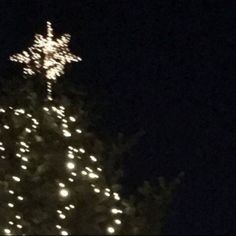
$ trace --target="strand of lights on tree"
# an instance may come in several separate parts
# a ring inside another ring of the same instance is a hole
[[[12,185],[8,186],[8,190],[9,199],[10,199],[7,205],[9,209],[10,210],[14,212],[13,217],[8,219],[8,224],[6,228],[4,228],[4,233],[8,235],[9,234],[13,234],[18,233],[19,230],[24,230],[23,224],[23,220],[24,218],[22,214],[19,210],[17,210],[18,207],[24,199],[23,193],[19,193],[14,187],[16,184],[20,184],[23,180],[22,176],[24,175],[25,170],[27,170],[29,151],[30,153],[29,145],[24,141],[19,140],[19,142],[17,142],[17,149],[15,154],[16,158],[21,158],[20,167],[17,174],[15,175],[10,176]],[[26,127],[24,131],[25,135],[26,133],[26,138],[32,131],[36,131],[38,123],[38,121],[34,118],[32,118],[32,115],[28,113],[26,114],[24,109],[15,109],[15,111],[12,107],[8,107],[11,112],[13,110],[15,116],[24,115],[26,115],[26,119],[30,119],[32,123],[32,127]],[[1,110],[0,108],[0,113],[6,113],[6,110],[2,108]],[[10,130],[10,126],[8,126],[7,130],[11,131]],[[5,126],[5,130],[6,129],[6,125],[5,124],[3,127]],[[2,149],[5,150],[5,148]]]
[[[94,194],[100,194],[109,199],[112,197],[117,203],[120,199],[120,195],[109,188],[103,189],[100,185],[99,181],[102,168],[97,165],[98,159],[93,155],[88,155],[83,147],[75,147],[70,144],[67,148],[65,158],[65,179],[55,181],[58,191],[58,196],[65,200],[59,209],[55,209],[58,216],[58,222],[55,226],[59,234],[64,235],[70,234],[69,229],[66,229],[65,224],[69,219],[70,210],[71,211],[78,207],[76,203],[70,201],[70,196],[72,190],[68,187],[70,184],[82,179],[86,180],[90,183],[91,189]],[[74,135],[81,135],[83,132],[76,126],[70,127],[70,124],[76,123],[76,118],[73,116],[66,117],[65,113],[65,109],[62,105],[58,107],[52,106],[42,107],[45,114],[52,117],[56,117],[61,123],[61,134],[65,139],[69,139]],[[19,171],[17,175],[12,176],[12,181],[16,184],[20,184],[23,180],[23,174],[28,171],[28,167],[30,164],[30,143],[25,138],[18,141],[18,150],[16,153],[16,157],[21,159]],[[9,219],[8,224],[3,230],[6,235],[10,234],[19,233],[19,232],[24,233],[23,215],[16,210],[15,219]],[[111,223],[107,225],[106,232],[109,234],[115,234],[122,222],[121,223],[120,215],[124,212],[115,206],[110,209],[110,213],[113,219]],[[26,118],[31,119],[32,123],[31,127],[26,127],[24,132],[28,134],[28,136],[33,133],[36,134],[39,121],[30,114],[26,113],[24,109],[18,109],[8,108],[13,111],[15,116],[24,115]],[[17,209],[17,204],[24,200],[24,195],[16,192],[12,187],[9,191],[9,200],[14,196],[13,200],[7,203],[9,209]],[[0,142],[1,157],[4,156],[3,160],[6,159],[4,143]],[[88,158],[91,164],[90,166],[84,165],[83,162],[84,158]],[[4,124],[3,129],[7,131],[11,129],[10,125]],[[6,113],[6,109],[0,108],[0,113]]]
[[[63,75],[65,70],[65,65],[68,63],[81,61],[81,58],[71,53],[68,46],[71,37],[69,34],[65,34],[58,38],[54,38],[53,29],[50,22],[47,22],[47,37],[36,33],[33,45],[26,50],[21,53],[18,53],[10,57],[10,60],[19,63],[24,64],[23,73],[30,76],[37,74],[43,75],[47,81],[47,89],[48,99],[52,101],[52,81],[56,82],[57,78]]]

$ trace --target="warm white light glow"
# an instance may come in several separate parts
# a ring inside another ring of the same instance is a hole
[[[69,194],[68,190],[64,189],[60,190],[60,195],[63,197],[67,197]]]
[[[65,187],[65,184],[63,183],[59,183],[58,185],[63,188]]]
[[[90,159],[94,162],[97,162],[97,160],[94,156],[90,155]]]
[[[98,175],[93,173],[89,173],[88,176],[93,179],[98,178],[100,177]]]
[[[85,150],[82,148],[81,148],[78,150],[82,153],[85,153]]]
[[[71,133],[67,130],[63,130],[63,135],[66,137],[70,137],[71,135]]]
[[[108,192],[103,193],[105,194],[105,196],[109,197],[110,195],[110,193]]]
[[[61,235],[68,235],[68,232],[64,230],[62,232],[61,230]]]
[[[21,168],[25,170],[27,169],[27,166],[23,165],[21,165]]]
[[[112,227],[108,227],[107,230],[108,233],[113,234],[115,231],[116,230]]]
[[[94,192],[99,193],[100,193],[100,189],[96,188],[94,188]]]
[[[47,36],[45,37],[42,35],[36,33],[33,46],[29,47],[27,51],[23,51],[22,53],[18,53],[10,57],[10,60],[24,64],[23,73],[29,75],[33,75],[38,73],[40,74],[44,74],[45,77],[50,80],[56,80],[56,78],[64,74],[65,66],[68,63],[81,61],[81,58],[71,53],[68,47],[70,40],[70,34],[65,34],[59,38],[54,38],[53,30],[50,22],[47,22]]]
[[[14,206],[14,204],[12,203],[8,203],[8,206],[11,208],[15,207]]]
[[[58,216],[62,219],[65,219],[67,217],[63,214],[61,214]]]
[[[8,229],[4,229],[4,231],[6,234],[10,234],[12,232]]]
[[[14,191],[12,190],[7,191],[11,194],[14,194]]]
[[[21,201],[24,199],[22,196],[18,196],[17,199]]]
[[[77,134],[78,133],[82,133],[83,132],[79,129],[76,129]]]
[[[74,169],[75,168],[75,164],[72,162],[68,162],[66,165],[68,169]]]
[[[81,171],[82,176],[83,175],[87,175],[87,172],[83,170],[84,171]]]
[[[31,130],[28,128],[27,128],[24,130],[28,133],[31,133]]]
[[[117,208],[112,208],[111,211],[113,214],[117,214],[122,213],[122,210],[116,209]]]
[[[70,116],[69,118],[71,122],[75,122],[76,121],[75,117]]]
[[[17,181],[15,182],[20,182],[20,178],[16,176],[12,176],[13,180]]]
[[[121,220],[117,219],[115,219],[114,222],[119,225],[121,224]]]

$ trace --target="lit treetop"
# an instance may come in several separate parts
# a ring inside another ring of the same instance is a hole
[[[10,60],[24,64],[23,73],[29,75],[42,74],[47,80],[49,86],[51,81],[56,81],[57,77],[59,77],[64,74],[65,65],[68,63],[81,61],[81,58],[71,53],[69,49],[68,45],[70,41],[70,34],[65,34],[58,38],[54,38],[53,30],[50,22],[47,22],[47,35],[45,38],[43,35],[37,34],[36,35],[32,46],[27,49],[29,50],[18,53],[10,57]],[[51,93],[51,88],[48,87],[48,92]]]

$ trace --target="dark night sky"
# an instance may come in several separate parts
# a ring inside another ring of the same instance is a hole
[[[79,64],[74,64],[68,77],[78,85],[86,86],[91,96],[97,92],[102,91],[104,101],[108,99],[111,105],[100,114],[105,118],[99,123],[103,128],[116,132],[121,131],[128,135],[142,128],[147,131],[134,152],[131,160],[127,159],[129,184],[134,184],[146,179],[152,180],[160,175],[173,177],[181,171],[186,173],[184,182],[180,188],[171,212],[166,233],[171,234],[220,234],[236,232],[234,219],[236,206],[235,178],[235,148],[236,142],[233,115],[235,108],[235,69],[236,1],[187,1],[109,0],[83,0],[52,1],[44,0],[0,0],[0,65],[2,74],[16,66],[8,61],[8,56],[25,48],[31,41],[34,33],[45,33],[45,20],[51,20],[57,33],[69,32],[72,36],[71,47],[73,52],[79,54],[84,60]]]

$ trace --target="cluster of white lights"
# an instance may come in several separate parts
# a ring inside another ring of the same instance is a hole
[[[4,159],[2,160],[6,159],[6,156],[3,154],[5,154],[4,150],[5,152],[5,148],[2,142],[0,142],[0,149],[1,159]]]
[[[102,197],[111,198],[111,197],[117,201],[120,200],[120,195],[108,188],[103,188],[101,183],[99,183],[100,176],[100,172],[102,172],[102,168],[97,166],[98,159],[93,155],[87,155],[85,149],[81,147],[75,147],[70,145],[66,151],[65,166],[67,176],[63,181],[58,183],[59,188],[58,191],[58,196],[63,200],[61,208],[56,210],[58,215],[58,222],[55,227],[60,235],[68,235],[69,233],[63,225],[69,220],[69,211],[75,208],[75,205],[71,203],[70,196],[72,191],[69,187],[69,182],[73,182],[78,179],[82,180],[80,176],[89,182],[93,192],[97,195]],[[69,116],[67,120],[65,113],[65,107],[61,106],[58,107],[52,106],[43,107],[43,111],[52,116],[53,114],[60,120],[62,125],[60,127],[64,137],[69,137],[74,134],[81,135],[82,131],[76,127],[74,128],[70,128],[70,122],[75,123],[77,119],[73,116]],[[18,150],[16,153],[16,157],[20,159],[22,171],[27,171],[30,166],[30,143],[25,138],[19,139],[18,146]],[[118,216],[123,213],[121,209],[115,208],[113,207],[110,212],[112,217],[112,220],[105,229],[108,234],[115,234],[119,228],[121,221]],[[23,115],[31,120],[31,126],[25,128],[26,137],[36,132],[39,125],[39,121],[30,114],[26,113],[24,109],[15,109],[11,108],[16,116]],[[9,220],[8,227],[4,229],[4,234],[13,234],[15,226],[18,230],[23,229],[22,219],[20,216],[17,223],[12,219]],[[9,190],[9,194],[15,196],[16,201],[20,202],[25,201],[25,197],[21,194],[17,193],[14,189]],[[23,181],[23,180],[19,171],[19,175],[13,175],[12,180],[16,183]],[[8,207],[15,210],[17,202],[7,202]],[[0,151],[4,153],[5,149],[3,143],[0,141]],[[4,113],[7,111],[1,108],[0,113]],[[85,167],[83,159],[87,159],[86,161],[87,165]],[[6,124],[3,128],[7,131]],[[17,216],[20,215],[16,212]]]
[[[57,77],[59,77],[64,74],[65,66],[68,63],[81,61],[81,58],[71,53],[69,49],[68,45],[70,41],[70,34],[65,34],[58,38],[54,38],[53,30],[50,22],[47,22],[47,34],[45,38],[43,35],[37,34],[36,35],[32,46],[28,48],[28,50],[21,52],[23,53],[18,53],[10,57],[10,60],[24,64],[23,71],[24,74],[29,75],[42,74],[47,80],[47,85],[48,99],[52,100],[51,94],[52,90],[51,81],[56,81]]]
[[[24,196],[14,189],[15,184],[20,184],[22,181],[21,171],[19,171],[17,175],[12,175],[11,178],[14,184],[13,183],[12,189],[8,189],[8,194],[13,197],[11,201],[7,203],[7,207],[9,207],[12,211],[16,213],[16,215],[8,221],[8,227],[3,230],[5,234],[13,234],[16,230],[20,230],[23,229],[22,218],[18,213],[17,210],[16,206],[21,202],[25,200]],[[36,130],[36,129],[39,124],[39,123],[30,113],[26,113],[24,109],[13,109],[12,107],[8,107],[10,113],[12,111],[15,116],[23,116],[31,120],[31,127],[27,127],[25,128],[25,132],[26,136],[24,138],[20,137],[19,136],[19,141],[17,144],[16,157],[21,159],[20,160],[21,169],[26,170],[27,168],[27,164],[29,164],[29,160],[27,156],[28,156],[30,151],[29,148],[30,148],[29,144],[25,141],[28,136],[27,135]],[[8,125],[4,125],[3,128],[7,130],[11,129],[12,128]],[[5,149],[2,142],[1,141],[0,146],[1,151],[4,151]],[[6,113],[7,109],[0,108],[0,112],[2,113]],[[10,183],[9,188],[11,185]]]

